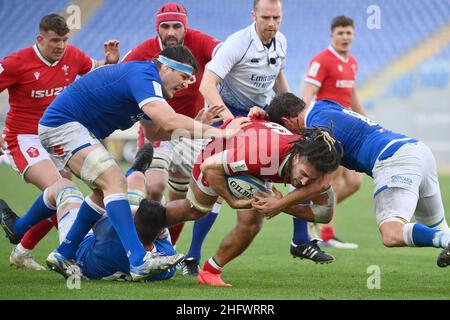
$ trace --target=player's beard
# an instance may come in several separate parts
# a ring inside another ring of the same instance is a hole
[[[162,43],[164,48],[171,47],[169,46],[183,45],[184,41],[184,37],[183,37],[178,41],[179,40],[175,37],[173,36],[169,36],[164,39],[162,39]],[[173,44],[167,45],[168,40],[175,40],[175,43]]]

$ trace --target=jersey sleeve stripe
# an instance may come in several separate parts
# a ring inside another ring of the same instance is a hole
[[[148,98],[144,100],[139,103],[139,107],[141,108],[146,104],[151,102],[156,101],[166,102],[166,100],[160,97],[152,97]]]
[[[222,41],[221,43],[217,44],[215,48],[213,49],[212,54],[211,56],[214,57],[218,50],[219,49],[222,47],[223,43]]]
[[[131,50],[133,49],[129,50],[121,60],[122,64],[124,62],[127,57],[133,50]]]
[[[92,66],[90,70],[88,71],[91,71],[95,69],[96,65],[96,61],[92,58],[91,57],[92,65]]]
[[[309,78],[305,78],[305,82],[307,82],[314,85],[315,86],[320,88],[322,86],[321,82],[318,81],[314,79]]]

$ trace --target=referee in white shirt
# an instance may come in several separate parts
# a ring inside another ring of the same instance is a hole
[[[226,118],[239,115],[246,116],[250,108],[254,106],[265,108],[268,104],[273,91],[278,93],[290,91],[284,73],[285,62],[287,49],[287,42],[285,36],[278,31],[282,18],[282,5],[280,0],[255,0],[252,14],[253,24],[229,36],[215,56],[210,62],[206,69],[201,83],[200,90],[208,105],[226,105],[231,113],[226,113]]]
[[[289,92],[289,87],[284,72],[287,49],[287,41],[284,35],[278,31],[282,20],[282,0],[254,0],[254,5],[252,13],[253,24],[229,36],[207,66],[200,87],[200,91],[209,106],[220,105],[225,105],[228,109],[221,114],[225,120],[237,116],[246,116],[253,106],[258,106],[265,109],[270,101],[274,91],[278,93]],[[224,265],[242,253],[250,244],[262,227],[262,217],[253,210],[238,210],[238,222],[236,226],[223,241],[213,260],[219,260],[211,262],[219,273]],[[197,275],[203,241],[213,224],[220,209],[220,204],[216,203],[211,212],[201,219],[195,222],[190,250],[186,256],[183,274],[188,275]],[[307,228],[303,220],[304,227],[301,232],[306,233],[306,243],[302,245],[304,250],[311,247],[307,252],[326,254],[314,243],[308,243]],[[199,281],[206,284],[215,285],[216,274],[208,274],[204,270],[200,270]],[[311,258],[303,255],[302,258]]]

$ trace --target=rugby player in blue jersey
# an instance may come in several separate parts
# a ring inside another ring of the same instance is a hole
[[[72,182],[65,179],[58,180],[49,188],[45,194],[39,197],[27,214],[33,218],[27,220],[30,226],[48,217],[39,214],[39,208],[48,204],[57,208],[62,203],[67,202],[82,203],[76,219],[64,240],[47,258],[47,266],[67,277],[70,266],[75,264],[76,251],[83,238],[101,216],[104,208],[126,251],[130,265],[130,273],[134,281],[140,281],[152,276],[153,272],[176,265],[182,257],[177,255],[163,257],[146,251],[138,238],[127,199],[127,185],[125,177],[111,155],[100,142],[117,129],[124,130],[130,128],[135,122],[140,121],[148,138],[159,140],[170,140],[173,132],[177,129],[184,129],[184,133],[197,138],[217,136],[233,136],[247,119],[243,118],[235,120],[227,132],[198,122],[188,117],[175,113],[165,100],[172,97],[174,93],[187,87],[191,82],[198,65],[189,50],[182,46],[166,47],[154,61],[132,62],[102,67],[77,80],[61,93],[47,109],[39,123],[39,135],[42,143],[60,169],[67,167],[93,189],[93,193],[84,199],[80,191]],[[9,238],[17,237],[13,225],[25,217],[18,218],[5,204],[1,202],[2,225]]]
[[[76,254],[77,267],[71,267],[80,269],[75,272],[89,279],[122,280],[131,281],[130,268],[126,252],[108,216],[104,214],[95,224],[90,232],[86,235],[77,249]],[[152,207],[160,204],[147,200],[139,207],[140,203],[145,199],[145,178],[143,173],[135,171],[127,177],[128,189],[128,198],[134,217],[134,221],[139,239],[146,250],[162,256],[169,256],[177,254],[171,242],[169,231],[165,229],[159,235],[152,227],[148,215]],[[80,205],[68,202],[59,206],[57,214],[58,218],[58,229],[60,241],[64,241],[68,232],[76,218]],[[176,267],[157,272],[147,280],[166,280],[172,278],[176,272]]]
[[[383,243],[387,247],[429,247],[444,248],[437,260],[438,267],[447,267],[450,263],[450,230],[446,222],[437,174],[436,164],[433,154],[427,146],[419,141],[386,129],[365,117],[329,100],[318,101],[306,108],[305,102],[291,93],[283,93],[273,98],[267,113],[270,121],[277,122],[293,132],[301,128],[328,127],[332,126],[333,135],[342,145],[344,153],[341,165],[349,169],[365,173],[373,178],[375,186],[374,201],[376,217]],[[267,216],[271,217],[282,211],[286,205],[285,198],[279,200],[266,193],[253,206]],[[254,108],[249,115],[260,117],[266,114],[261,109]],[[409,222],[414,215],[416,223]],[[294,191],[290,196],[295,197]]]

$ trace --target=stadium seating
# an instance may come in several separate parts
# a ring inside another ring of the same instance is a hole
[[[37,1],[29,0],[0,0],[0,59],[13,52],[26,46],[33,44],[38,30],[38,25],[41,17],[47,14],[55,12],[56,13],[63,12],[69,4],[70,0],[41,0]]]
[[[380,29],[368,29],[367,20],[370,15],[366,9],[375,2],[371,0],[283,0],[284,16],[281,29],[288,38],[287,76],[292,88],[297,88],[302,80],[310,59],[329,44],[329,27],[331,19],[335,16],[343,14],[354,18],[357,35],[352,52],[358,58],[359,64],[358,82],[360,86],[377,72],[420,44],[440,28],[450,23],[450,1],[431,0],[425,2],[421,0],[377,0],[376,5],[380,8],[381,19]],[[147,1],[137,0],[104,0],[102,5],[72,38],[71,42],[84,50],[92,56],[98,58],[102,58],[102,44],[105,39],[115,38],[121,40],[121,49],[123,54],[146,38],[155,36],[155,10],[166,1],[158,0]],[[50,12],[63,12],[69,1],[51,0],[16,0],[10,1],[0,0],[0,44],[0,58],[33,42],[40,16]],[[252,1],[232,1],[224,3],[220,0],[185,0],[181,2],[188,8],[190,26],[207,32],[221,39],[249,24]],[[403,76],[391,89],[392,94],[407,95],[415,83],[428,87],[442,87],[448,84],[449,74],[450,48],[448,44],[441,52],[417,66],[413,73]]]

